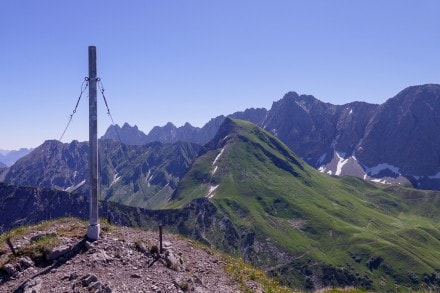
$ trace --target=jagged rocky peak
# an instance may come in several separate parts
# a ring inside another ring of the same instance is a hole
[[[177,128],[172,122],[168,122],[165,126],[162,127],[156,126],[148,133],[148,137],[151,139],[152,137],[155,141],[168,142],[174,142],[175,140]]]
[[[168,129],[174,129],[176,128],[173,123],[169,122],[166,125],[162,126],[155,126],[152,128],[148,134],[149,135],[153,135],[158,132],[165,128]]]
[[[409,106],[415,102],[422,102],[430,104],[435,102],[439,100],[440,84],[427,84],[423,85],[411,86],[406,88],[399,93],[393,98],[392,98],[387,101],[392,101],[396,100],[403,104],[403,109]],[[436,106],[439,106],[438,102]]]
[[[105,133],[100,139],[107,139],[119,141],[120,139],[124,143],[132,145],[142,145],[148,142],[147,136],[143,132],[138,129],[137,125],[132,126],[126,122],[121,128],[118,124],[110,126]]]
[[[425,175],[433,176],[440,171],[440,128],[436,126],[440,125],[440,85],[429,84],[425,85],[415,86],[407,88],[383,104],[379,106],[366,128],[363,140],[356,148],[356,155],[366,166],[373,167],[382,163],[386,163],[396,167],[402,174]]]
[[[236,129],[237,125],[233,118],[225,117],[216,134],[212,140],[206,144],[207,147],[211,149],[221,148],[229,137],[234,133],[234,129]]]
[[[334,149],[333,153],[329,152],[322,157],[321,166],[317,166],[321,171],[335,175],[352,175],[383,183],[410,183],[415,187],[426,189],[440,189],[440,131],[437,126],[440,122],[440,85],[428,84],[408,87],[381,105],[376,105],[358,102],[345,105],[338,120],[336,139],[332,145]]]
[[[187,122],[182,126],[179,128],[190,129],[194,127],[188,122]]]
[[[321,104],[332,105],[328,103],[325,103],[317,99],[312,95],[304,95],[306,94],[300,95],[293,91],[292,91],[285,94],[283,98],[277,102],[273,102],[273,107],[276,103],[278,107],[285,106],[295,103],[297,105],[307,112],[311,110],[314,106]]]
[[[121,130],[125,131],[129,131],[138,132],[139,130],[137,125],[135,125],[131,126],[128,122],[124,123],[121,129]]]
[[[263,122],[267,115],[268,111],[267,109],[263,108],[250,108],[248,109],[247,109],[242,112],[237,112],[232,114],[228,116],[234,118],[248,121],[258,125],[262,125]]]
[[[440,85],[434,84],[407,87],[393,98],[380,105],[363,102],[354,102],[342,105],[335,105],[323,102],[310,95],[300,95],[295,92],[289,92],[281,99],[273,103],[271,109],[250,109],[227,116],[252,122],[275,135],[293,151],[315,168],[323,170],[327,173],[346,175],[355,175],[364,178],[370,170],[377,170],[376,166],[392,166],[388,170],[396,176],[410,176],[414,177],[425,176],[427,181],[438,180],[437,186],[417,183],[413,185],[422,188],[440,188],[440,128],[438,127],[440,119]],[[194,142],[202,145],[210,141],[216,133],[226,116],[218,116],[210,121],[201,128],[193,127],[188,124],[178,128],[171,124],[155,128],[148,136],[146,141],[174,142],[178,140]],[[336,167],[344,164],[342,160],[352,157],[357,170],[353,173],[344,167],[340,170]],[[374,171],[376,180],[383,173]],[[328,166],[333,160],[332,167]],[[125,143],[130,143],[123,139]]]

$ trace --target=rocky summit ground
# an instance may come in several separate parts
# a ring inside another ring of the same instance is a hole
[[[158,233],[125,227],[112,226],[106,223],[102,224],[101,239],[92,243],[85,239],[86,223],[75,219],[62,219],[13,230],[0,236],[0,292],[206,292],[260,292],[271,291],[271,285],[258,283],[255,273],[245,274],[246,265],[231,265],[225,256],[190,240],[174,235],[165,233],[163,237],[163,250],[160,254]]]

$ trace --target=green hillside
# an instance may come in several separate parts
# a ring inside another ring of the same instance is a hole
[[[331,286],[354,286],[365,289],[392,291],[398,289],[440,288],[440,213],[440,192],[421,191],[398,186],[378,185],[352,177],[338,178],[327,176],[311,168],[272,135],[251,123],[227,118],[214,140],[208,145],[209,150],[198,158],[179,184],[168,207],[172,209],[182,208],[198,198],[208,199],[215,207],[214,225],[208,225],[212,231],[201,231],[203,238],[213,245],[241,256],[246,260],[264,269],[287,285],[297,288],[313,289]],[[192,225],[205,221],[199,216]]]
[[[107,201],[111,201],[131,206],[145,208],[159,208],[166,204],[181,178],[189,168],[192,162],[197,156],[200,146],[191,143],[179,142],[173,144],[151,143],[147,145],[135,146],[120,145],[111,141],[102,141],[100,162],[101,182],[101,198]]]

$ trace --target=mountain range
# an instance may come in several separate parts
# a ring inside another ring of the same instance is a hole
[[[436,172],[436,137],[428,141],[423,135],[437,135],[438,129],[430,124],[438,118],[439,85],[425,85],[406,89],[382,105],[375,105],[359,102],[338,106],[322,102],[311,96],[301,96],[291,92],[269,109],[250,109],[230,115],[254,122],[219,116],[192,133],[194,138],[216,131],[204,145],[183,141],[182,129],[168,125],[173,132],[158,127],[153,134],[167,142],[154,142],[129,145],[110,139],[101,139],[99,143],[100,195],[100,215],[115,223],[148,228],[164,225],[168,229],[245,259],[292,288],[312,290],[328,287],[353,287],[378,291],[440,289],[440,229],[439,222],[440,195],[438,191],[412,189],[408,183],[421,183],[419,187],[434,186],[436,175],[401,175],[432,169],[425,174]],[[4,228],[60,216],[84,216],[87,210],[88,184],[88,143],[74,141],[68,144],[55,141],[47,141],[11,166],[0,171],[0,205],[5,212],[0,217],[0,227]],[[393,155],[381,145],[393,143],[397,150],[415,158],[398,161],[398,154]],[[124,128],[134,130],[127,124],[117,130],[118,140],[123,137]],[[359,178],[344,175],[354,170]],[[391,185],[361,180],[399,183]],[[426,154],[415,152],[412,148],[423,150]],[[419,147],[419,140],[428,144]],[[399,147],[406,144],[409,150]],[[432,159],[422,160],[424,155]]]
[[[164,144],[157,142],[139,146],[122,145],[114,141],[108,140],[102,140],[99,145],[100,189],[101,199],[114,201],[123,204],[139,207],[158,207],[170,197],[178,183],[190,166],[202,147],[193,143],[179,142],[171,144]],[[45,142],[28,155],[22,158],[9,168],[0,171],[0,181],[21,186],[37,186],[85,194],[89,193],[88,178],[89,174],[88,157],[89,148],[88,143],[75,141],[64,144],[58,141],[52,140]]]
[[[407,88],[380,105],[361,102],[354,102],[342,105],[335,105],[323,102],[309,95],[299,95],[294,92],[287,93],[281,100],[274,102],[270,110],[260,109],[248,109],[242,112],[238,112],[227,116],[253,122],[282,140],[287,146],[309,164],[322,172],[333,175],[350,175],[383,183],[410,184],[419,189],[440,189],[440,128],[437,127],[440,121],[440,84],[427,84]],[[118,134],[122,142],[129,144],[142,144],[153,141],[167,142],[188,141],[203,145],[213,138],[225,117],[219,115],[200,128],[192,126],[188,123],[181,127],[177,127],[170,123],[162,127],[155,127],[146,135],[135,126],[124,124],[122,128],[116,125],[109,128],[102,138],[107,139],[116,139]]]
[[[226,118],[212,140],[202,148],[176,180],[176,185],[171,195],[157,195],[165,200],[150,201],[151,207],[157,202],[156,210],[131,207],[111,200],[101,201],[101,215],[113,222],[148,228],[162,224],[168,229],[183,234],[232,254],[240,256],[290,287],[311,290],[329,287],[356,287],[368,290],[386,291],[428,288],[435,290],[440,289],[440,257],[439,192],[418,190],[397,185],[389,186],[366,181],[353,177],[336,177],[318,172],[294,153],[282,142],[269,132],[249,122]],[[19,188],[2,184],[0,188],[0,205],[10,210],[6,222],[26,222],[27,212],[35,217],[48,217],[48,211],[63,209],[71,215],[80,214],[87,207],[86,198],[79,187],[73,194],[56,190],[53,196],[47,189]],[[58,145],[41,160],[54,169],[49,160],[59,165],[67,158],[60,150],[85,148],[86,144]],[[124,157],[117,155],[124,147],[110,141],[116,148],[109,147],[112,155],[100,160],[102,171],[104,161],[114,162]],[[147,181],[148,168],[134,169],[127,179],[140,177]],[[126,148],[136,157],[140,156],[135,149],[151,146],[146,145]],[[158,144],[157,153],[164,147],[172,148],[173,144]],[[138,161],[152,162],[151,157],[147,155]],[[168,165],[182,157],[174,155]],[[165,161],[159,154],[158,161]]]

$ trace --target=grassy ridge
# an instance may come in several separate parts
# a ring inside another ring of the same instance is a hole
[[[335,178],[318,172],[304,163],[282,143],[267,132],[248,122],[229,119],[223,127],[229,130],[216,138],[210,151],[199,157],[181,182],[169,207],[181,208],[197,197],[208,197],[219,209],[219,217],[227,215],[239,231],[245,231],[242,242],[237,250],[247,259],[275,274],[281,274],[280,280],[308,288],[320,285],[311,281],[318,271],[329,265],[333,270],[344,268],[342,282],[354,276],[362,287],[393,291],[396,284],[412,288],[435,285],[423,281],[424,277],[440,270],[440,226],[439,221],[440,193],[422,191],[396,186],[382,186],[351,177]],[[256,252],[261,257],[255,256],[255,249],[264,248],[268,238],[271,246],[287,253],[285,267],[280,266],[280,259],[272,256],[278,253]],[[304,266],[294,272],[283,271],[294,263],[304,262]],[[320,267],[314,271],[306,272],[312,266]],[[245,240],[251,234],[253,241]],[[300,256],[302,261],[294,260]]]

